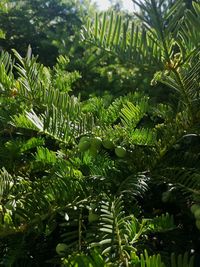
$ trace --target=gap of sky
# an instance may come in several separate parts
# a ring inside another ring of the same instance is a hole
[[[97,5],[100,10],[105,10],[109,8],[110,7],[110,3],[109,0],[92,0],[92,2],[96,2]],[[135,10],[135,7],[132,1],[130,0],[122,0],[123,8],[124,9],[130,11],[130,12]]]

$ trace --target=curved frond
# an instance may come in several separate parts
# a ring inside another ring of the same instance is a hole
[[[92,44],[97,46],[117,55],[124,61],[124,60],[139,64],[160,64],[161,54],[160,48],[153,38],[149,37],[145,29],[133,22],[131,24],[119,15],[109,14],[104,13],[103,18],[97,14],[93,25],[90,21],[87,26],[88,27],[83,28],[83,32],[82,35],[84,39]]]

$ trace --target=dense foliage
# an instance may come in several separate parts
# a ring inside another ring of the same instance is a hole
[[[110,266],[155,267],[190,267],[199,266],[200,248],[200,69],[200,5],[197,0],[187,7],[184,0],[159,0],[134,0],[141,10],[135,16],[131,17],[123,13],[114,13],[110,11],[88,20],[81,32],[81,49],[82,58],[73,61],[73,53],[58,55],[54,66],[41,64],[33,54],[30,45],[25,57],[12,48],[12,54],[2,50],[0,58],[0,229],[0,266],[89,266],[93,267]],[[29,7],[29,11],[46,12],[49,17],[50,11],[39,7],[51,2],[62,6],[65,1],[51,1],[37,0],[38,4],[34,7]],[[1,25],[1,37],[6,38],[3,43],[15,47],[14,35],[18,37],[16,31],[12,33],[13,38],[7,39],[6,29]],[[1,12],[22,12],[21,8],[6,10],[2,3]],[[42,19],[36,12],[34,26]],[[48,34],[48,23],[45,28],[40,28],[44,34]],[[12,15],[2,17],[8,21],[12,21]],[[34,4],[24,0],[22,4]],[[63,38],[63,31],[57,38]],[[62,22],[64,28],[70,26]],[[44,53],[44,61],[49,59]]]
[[[35,54],[39,55],[39,59],[43,64],[53,66],[56,62],[56,57],[64,50],[70,57],[71,53],[71,50],[76,50],[78,45],[78,33],[81,26],[84,22],[87,15],[92,15],[94,11],[94,8],[87,0],[82,2],[80,6],[80,1],[70,0],[38,0],[30,1],[26,0],[22,1],[8,0],[6,4],[2,5],[4,8],[0,8],[0,27],[5,35],[5,39],[1,41],[1,47],[5,50],[9,52],[14,48],[21,54],[24,56],[28,46],[30,44]]]

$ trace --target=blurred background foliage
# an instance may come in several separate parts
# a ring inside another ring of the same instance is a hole
[[[82,25],[86,24],[88,17],[94,17],[97,10],[94,4],[87,0],[81,1],[42,0],[30,1],[15,1],[7,1],[1,3],[0,12],[0,28],[5,37],[0,43],[0,49],[10,52],[14,47],[21,55],[25,55],[28,45],[31,45],[34,54],[38,56],[40,62],[47,66],[51,67],[56,64],[56,59],[60,54],[67,55],[70,61],[66,69],[70,71],[76,70],[80,72],[82,78],[75,84],[74,88],[76,94],[80,93],[85,100],[90,94],[100,96],[107,92],[111,93],[114,97],[132,91],[140,85],[144,89],[145,85],[141,82],[142,78],[142,71],[137,68],[133,69],[134,67],[121,65],[118,59],[110,55],[104,53],[100,50],[90,46],[84,45],[80,38],[80,30]],[[114,1],[110,9],[119,12],[128,18],[134,17],[120,10],[120,3]],[[147,76],[147,83],[149,82]]]

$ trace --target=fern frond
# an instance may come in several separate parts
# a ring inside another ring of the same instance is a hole
[[[191,116],[194,116],[195,113],[198,112],[200,98],[199,91],[199,85],[200,77],[199,73],[200,71],[200,67],[199,54],[196,54],[196,59],[194,62],[190,62],[191,66],[190,68],[183,68],[175,70],[175,69],[169,73],[169,75],[164,74],[166,73],[161,73],[157,76],[160,81],[176,91],[178,94],[180,98],[181,102],[181,104],[188,108]]]
[[[83,30],[82,37],[87,41],[98,47],[115,54],[124,61],[130,61],[137,65],[146,65],[151,66],[156,65],[162,67],[162,62],[169,62],[173,51],[177,34],[180,27],[179,23],[178,23],[183,16],[185,7],[182,0],[168,2],[160,0],[158,1],[139,1],[135,0],[134,3],[139,6],[142,14],[136,14],[143,23],[142,27],[136,22],[132,22],[131,24],[118,14],[108,13],[104,13],[102,18],[100,15],[96,15],[94,23],[88,22],[87,26]]]
[[[189,256],[189,253],[187,252],[185,252],[184,255],[179,254],[181,255],[176,256],[175,253],[172,253],[171,256],[171,267],[193,267],[194,265],[194,256]]]
[[[159,267],[165,267],[165,264],[161,261],[161,257],[160,254],[149,256],[147,250],[145,250],[143,255],[142,253],[140,256],[140,259],[141,267],[154,267],[152,266]]]
[[[110,255],[111,260],[113,258],[117,259],[119,257],[122,262],[124,262],[126,257],[126,255],[124,251],[125,247],[128,246],[128,242],[126,238],[125,231],[126,233],[126,227],[125,227],[127,219],[124,214],[123,209],[123,204],[121,198],[116,198],[112,201],[103,201],[102,200],[100,209],[101,213],[100,218],[100,229],[98,229],[102,232],[102,236],[101,240],[97,243],[92,244],[92,246],[102,246],[102,254],[109,255]]]
[[[160,215],[162,216],[157,216],[149,221],[149,225],[150,231],[155,232],[162,232],[169,231],[176,228],[175,223],[174,225],[174,220],[173,215],[171,215],[168,213],[164,214]]]
[[[100,241],[91,244],[92,247],[100,246],[102,250],[102,254],[109,258],[112,263],[118,261],[126,266],[129,266],[128,263],[129,262],[131,253],[135,251],[134,245],[139,241],[142,235],[146,232],[147,228],[146,220],[140,224],[138,220],[133,216],[125,216],[124,207],[123,208],[122,196],[112,199],[105,199],[101,201],[100,206],[100,218],[99,229],[101,233],[100,236]]]
[[[134,62],[145,64],[160,64],[161,52],[160,48],[154,40],[154,39],[149,37],[145,29],[133,22],[131,24],[119,15],[103,13],[103,19],[100,15],[96,14],[95,23],[88,22],[87,26],[83,28],[82,36],[84,40],[88,41],[92,44],[97,46],[117,55],[124,60]]]
[[[192,1],[193,9],[194,10],[186,10],[184,16],[184,18],[180,24],[180,30],[178,34],[179,41],[178,41],[183,57],[183,61],[185,61],[193,55],[197,50],[197,52],[199,51],[200,43],[200,34],[198,30],[200,26],[200,4],[197,2]]]
[[[17,115],[16,114],[12,116],[10,124],[16,128],[20,129],[21,128],[27,129],[35,131],[39,130],[38,129],[38,127],[34,125],[31,121],[31,120],[28,119],[25,114],[21,114]]]
[[[76,254],[69,257],[69,259],[67,259],[63,260],[63,266],[79,267],[84,266],[101,267],[107,267],[109,266],[102,257],[100,253],[99,252],[95,250],[91,250],[89,255],[83,254]]]
[[[135,106],[133,103],[129,102],[127,102],[123,107],[121,110],[121,114],[120,114],[122,122],[127,128],[127,126],[130,127],[135,128],[139,122],[144,116],[147,110],[148,103],[144,103],[140,105]]]
[[[143,197],[148,188],[148,180],[150,179],[143,174],[139,174],[137,175],[132,175],[126,178],[120,185],[118,189],[117,194],[122,195],[127,198],[133,197],[134,199],[138,197]]]
[[[9,94],[14,87],[14,83],[13,66],[14,64],[12,60],[11,55],[10,55],[6,52],[1,52],[0,59],[0,93],[3,94],[1,93],[5,94],[5,93]]]
[[[5,168],[3,168],[0,173],[0,196],[1,202],[3,199],[7,199],[7,197],[11,194],[12,188],[14,184],[14,180],[12,176],[7,172]]]
[[[181,186],[185,188],[185,190],[188,190],[194,193],[196,193],[195,192],[199,194],[200,184],[200,173],[199,173],[193,169],[181,168],[176,167],[174,168],[165,168],[165,173],[162,174],[165,176],[165,180],[169,182],[169,183],[171,182],[176,185],[176,184]]]
[[[30,45],[27,52],[27,57],[23,58],[22,58],[16,50],[13,50],[15,56],[19,62],[15,66],[18,72],[19,76],[20,76],[18,80],[19,82],[19,92],[21,96],[29,101],[37,100],[37,99],[41,97],[42,93],[44,90],[44,86],[49,88],[49,84],[47,84],[48,80],[46,80],[46,84],[44,85],[42,81],[44,77],[43,72],[43,66],[37,63],[37,57],[36,59],[33,55],[32,57],[32,51]]]
[[[132,132],[130,138],[130,142],[135,145],[150,146],[155,146],[156,144],[157,134],[156,136],[156,131],[155,131],[152,129],[147,129],[141,128],[143,129],[136,129],[133,131]]]
[[[69,114],[53,106],[52,108],[48,108],[45,113],[39,116],[33,111],[27,113],[27,117],[35,126],[38,130],[40,132],[48,135],[55,139],[65,143],[69,143],[71,142],[81,135],[91,133],[94,126],[94,122],[92,114],[83,114],[78,112],[79,109],[76,111],[69,112]],[[76,118],[74,117],[76,113]]]
[[[53,69],[53,72],[49,72],[49,79],[50,77],[52,87],[55,88],[61,92],[63,92],[67,93],[73,90],[71,88],[74,82],[82,76],[76,71],[70,72],[69,72],[65,70],[68,64],[69,64],[69,60],[66,56],[60,55],[57,59],[57,63]],[[48,69],[44,69],[47,71],[47,76],[49,71]]]
[[[71,117],[73,114],[75,119],[78,113],[80,113],[80,99],[72,95],[73,96],[69,96],[66,92],[62,92],[58,89],[52,87],[47,90],[45,90],[44,89],[43,94],[40,99],[41,102],[44,107],[51,107],[52,105],[60,109],[64,112],[70,113]]]
[[[45,165],[46,164],[52,164],[52,165],[56,163],[57,160],[55,152],[49,150],[45,147],[37,147],[37,151],[35,157],[36,162],[39,162]]]

